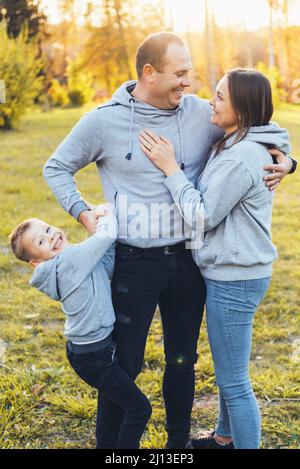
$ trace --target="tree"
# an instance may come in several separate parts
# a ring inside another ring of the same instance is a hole
[[[42,67],[41,61],[36,58],[38,47],[36,41],[28,40],[28,33],[24,27],[16,39],[10,37],[7,32],[7,28],[5,22],[0,23],[0,41],[1,45],[0,52],[0,78],[4,81],[6,89],[6,102],[0,105],[0,128],[6,129],[10,129],[17,124],[22,114],[24,114],[42,88],[42,77],[37,77]]]
[[[264,63],[258,63],[257,65],[257,69],[262,73],[267,76],[271,84],[272,90],[272,95],[273,99],[274,107],[277,108],[279,107],[280,103],[286,99],[286,95],[285,91],[282,86],[283,80],[278,69],[274,66],[275,67],[269,67]]]
[[[0,0],[0,22],[6,21],[8,37],[17,38],[21,32],[22,28],[25,24],[28,29],[28,38],[31,38],[37,35],[46,23],[46,16],[40,12],[38,3],[33,0]]]
[[[269,68],[271,68],[275,66],[275,62],[274,41],[274,16],[279,6],[279,0],[266,0],[268,1],[269,11]]]
[[[94,73],[94,75],[99,83],[103,84],[108,92],[112,91],[115,85],[113,78],[117,73],[117,60],[115,52],[115,36],[114,21],[111,10],[109,7],[108,2],[104,2],[103,9],[103,20],[100,27],[89,26],[89,31],[90,35],[84,47],[83,53],[85,66]]]
[[[125,23],[127,15],[122,8],[122,2],[119,0],[113,0],[113,8],[115,15],[117,25],[118,29],[119,45],[118,50],[118,63],[120,66],[120,70],[123,69],[127,71],[128,80],[132,80],[132,75],[131,70],[127,44],[127,40],[125,32]]]
[[[75,0],[59,0],[58,5],[60,12],[62,16],[62,26],[61,30],[62,36],[62,42],[64,51],[65,68],[67,65],[68,49],[70,38],[75,36],[74,31],[75,33],[75,25],[76,21],[75,14]]]
[[[67,83],[68,96],[71,104],[77,106],[81,106],[92,99],[94,93],[93,86],[93,82],[91,74],[86,71],[83,66],[82,59],[79,55],[73,61],[68,58],[67,75]]]
[[[123,82],[127,80],[131,80],[135,75],[135,66],[134,62],[137,45],[150,33],[164,29],[164,17],[163,2],[158,0],[154,9],[153,4],[145,4],[142,6],[132,0],[125,2],[118,0],[102,0],[101,5],[94,8],[94,18],[98,17],[99,26],[91,26],[91,22],[89,19],[89,38],[83,48],[83,53],[85,60],[85,66],[89,69],[93,71],[95,79],[110,93]],[[88,13],[88,18],[91,18],[91,9],[89,6]]]
[[[208,0],[205,0],[205,35],[207,47],[206,52],[207,64],[208,78],[210,90],[214,92],[217,82],[216,74],[215,57],[215,52],[214,29],[215,24],[214,20],[214,16],[208,5]]]

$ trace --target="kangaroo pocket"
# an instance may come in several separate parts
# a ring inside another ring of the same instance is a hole
[[[235,264],[237,257],[237,251],[236,234],[232,230],[228,231],[225,224],[220,224],[214,229],[205,233],[204,244],[198,251],[197,256],[199,265],[203,266],[216,265],[222,265]]]
[[[63,307],[63,310],[67,316],[65,327],[65,334],[68,335],[84,336],[97,331],[101,326],[100,322],[100,318],[97,312],[94,299],[90,302],[88,302],[84,305],[83,303],[81,306],[76,312],[70,312]]]
[[[94,280],[92,276],[88,277],[81,285],[77,287],[76,291],[72,293],[69,297],[64,300],[62,308],[67,317],[65,328],[65,332],[66,334],[83,336],[96,331],[100,328],[100,317],[97,313],[97,304],[95,292]]]
[[[210,247],[208,243],[204,242],[202,246],[198,249],[195,251],[193,251],[193,256],[194,260],[199,267],[204,267],[209,265],[213,263],[212,262],[210,255]]]

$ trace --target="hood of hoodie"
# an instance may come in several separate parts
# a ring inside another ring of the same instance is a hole
[[[289,154],[291,151],[291,146],[289,142],[289,134],[287,129],[281,128],[278,124],[274,122],[270,122],[269,125],[253,127],[251,127],[246,135],[243,140],[246,141],[250,141],[261,144],[274,146],[286,154]],[[235,134],[228,139],[224,148],[228,148],[234,142]]]
[[[32,276],[29,282],[30,285],[36,287],[40,291],[44,293],[50,297],[55,300],[60,300],[57,285],[57,264],[58,256],[57,256],[47,261],[43,262],[36,267]]]
[[[131,94],[137,82],[135,80],[131,80],[124,83],[119,87],[113,95],[111,101],[111,105],[121,105],[130,109],[131,115],[129,133],[129,147],[128,152],[125,158],[130,160],[132,155],[132,133],[134,120],[140,123],[144,126],[147,127],[164,125],[166,116],[177,115],[177,121],[180,140],[180,153],[181,169],[184,169],[185,165],[185,157],[183,149],[183,140],[181,124],[181,110],[183,109],[184,95],[182,98],[179,106],[173,109],[161,109],[139,100],[132,96]]]

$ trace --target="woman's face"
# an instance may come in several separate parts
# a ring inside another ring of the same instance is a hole
[[[224,130],[226,134],[233,132],[238,129],[238,118],[237,114],[233,108],[231,103],[228,85],[228,79],[225,75],[220,81],[217,86],[215,95],[209,102],[212,107],[211,122]]]

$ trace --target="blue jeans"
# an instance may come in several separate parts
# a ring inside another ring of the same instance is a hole
[[[216,433],[224,437],[232,437],[236,449],[256,449],[260,447],[261,425],[260,410],[251,385],[249,374],[249,366],[251,351],[253,318],[258,305],[262,300],[269,286],[271,278],[266,278],[241,281],[217,281],[205,279],[207,291],[206,310],[208,336],[214,364],[216,379],[219,391],[219,415]]]

